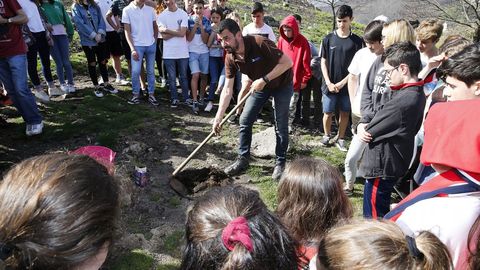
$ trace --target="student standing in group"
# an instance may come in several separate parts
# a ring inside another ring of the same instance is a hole
[[[263,5],[259,2],[255,2],[252,8],[251,14],[252,22],[245,26],[242,31],[242,36],[251,35],[260,35],[273,41],[276,42],[276,38],[272,28],[269,25],[265,24],[264,19],[265,13]]]
[[[72,93],[76,91],[74,84],[73,71],[70,60],[69,43],[72,40],[74,32],[73,26],[69,16],[66,11],[63,4],[57,0],[42,0],[41,8],[45,15],[48,22],[52,27],[53,47],[51,51],[51,55],[56,63],[57,76],[60,83],[61,90],[66,93]],[[65,81],[65,75],[66,75],[68,84]]]
[[[125,34],[131,52],[132,74],[131,72],[133,97],[127,102],[130,104],[139,104],[140,86],[140,76],[144,56],[146,60],[146,70],[148,85],[148,102],[154,106],[158,106],[159,104],[154,95],[155,85],[155,62],[156,40],[158,36],[158,30],[155,12],[152,7],[145,5],[145,0],[133,0],[128,6],[123,9],[122,16],[122,23],[124,24]]]
[[[203,0],[194,0],[193,5],[194,15],[190,16],[188,23],[187,38],[189,49],[189,65],[192,77],[191,80],[191,90],[193,101],[192,106],[193,112],[197,114],[199,111],[199,104],[201,107],[204,103],[204,97],[208,79],[209,50],[207,45],[211,30],[211,26],[209,20],[203,16],[203,12],[204,4]],[[200,79],[200,89],[198,88],[199,84]]]
[[[19,0],[18,2],[29,19],[27,25],[34,38],[28,46],[27,58],[28,62],[28,73],[31,81],[34,86],[33,93],[40,101],[47,102],[50,100],[48,95],[44,91],[39,78],[37,68],[37,61],[38,55],[40,56],[42,68],[42,72],[47,82],[48,89],[48,93],[53,96],[64,94],[55,85],[51,71],[50,52],[51,46],[53,43],[49,44],[48,38],[52,42],[52,38],[50,32],[47,33],[48,29],[45,29],[45,23],[40,13],[37,1],[35,0]]]
[[[287,16],[282,22],[280,28],[280,38],[277,46],[281,51],[291,58],[293,65],[293,86],[294,92],[290,103],[289,114],[289,132],[292,132],[292,125],[297,109],[297,104],[300,98],[300,91],[306,87],[308,82],[311,77],[310,63],[311,57],[310,47],[306,38],[300,33],[298,24],[294,16]]]
[[[353,195],[354,183],[357,176],[357,167],[363,152],[367,144],[361,141],[356,134],[356,127],[360,121],[361,115],[360,107],[362,92],[369,70],[376,59],[384,52],[384,48],[381,42],[382,38],[383,21],[375,20],[366,25],[363,37],[366,47],[359,50],[355,55],[348,69],[350,74],[348,80],[348,88],[352,112],[352,133],[354,134],[344,162],[345,166],[345,179],[346,183],[344,189],[345,193],[349,196]]]
[[[322,99],[324,116],[323,117],[323,123],[325,134],[320,142],[324,145],[330,145],[332,120],[337,108],[340,112],[339,118],[338,139],[335,144],[342,151],[347,152],[346,143],[344,139],[345,133],[348,125],[351,108],[348,92],[347,84],[348,78],[348,68],[356,52],[363,47],[363,43],[362,39],[351,31],[351,26],[353,18],[353,12],[351,7],[347,5],[343,5],[338,8],[335,15],[338,28],[324,38],[322,42],[321,61],[321,69],[325,83],[322,87]]]
[[[159,31],[164,39],[163,46],[163,57],[167,72],[168,84],[171,96],[171,108],[177,108],[180,102],[178,96],[176,85],[177,68],[179,72],[179,80],[182,91],[183,100],[186,105],[191,105],[191,100],[188,91],[189,91],[187,75],[187,70],[189,62],[189,52],[186,37],[186,33],[188,25],[188,14],[183,10],[178,8],[175,0],[165,0],[164,2],[167,7],[160,15],[157,20]]]
[[[161,87],[165,87],[167,75],[166,74],[166,68],[163,59],[163,38],[161,33],[159,33],[157,38],[155,58],[158,72],[159,72],[159,78],[156,80],[161,83]],[[155,8],[156,13],[157,17],[157,21],[160,15],[166,8],[165,4],[163,0],[157,0]]]
[[[43,130],[43,122],[33,95],[28,87],[27,74],[27,61],[26,56],[27,48],[22,36],[21,29],[21,25],[27,22],[28,18],[16,0],[2,0],[3,8],[0,8],[0,29],[3,30],[0,36],[0,81],[11,98],[15,107],[26,123],[26,135],[29,136],[40,134]]]
[[[103,91],[108,91],[113,94],[118,93],[118,90],[116,89],[108,83],[108,72],[106,63],[108,58],[107,53],[106,34],[105,23],[99,7],[93,0],[76,0],[72,7],[72,14],[75,25],[80,37],[80,41],[87,60],[88,70],[91,80],[94,86],[94,93],[96,97],[104,97]],[[98,62],[98,64],[100,73],[103,80],[103,83],[99,85],[96,67]]]
[[[415,136],[420,128],[423,120],[423,114],[426,98],[423,91],[423,81],[418,82],[418,74],[421,69],[420,53],[416,47],[409,41],[394,44],[386,48],[382,59],[384,63],[385,77],[391,89],[391,99],[384,103],[374,115],[370,123],[358,125],[357,132],[359,139],[368,144],[363,153],[358,174],[366,179],[364,191],[363,208],[363,216],[367,218],[381,219],[390,209],[391,194],[396,181],[405,174],[413,157]]]
[[[208,102],[204,110],[207,112],[211,111],[213,107],[213,102],[219,79],[221,73],[223,68],[224,68],[223,49],[217,37],[219,24],[222,18],[222,13],[217,9],[211,9],[211,25],[212,31],[209,38],[208,42],[209,50],[209,62],[210,84],[208,98]]]
[[[123,54],[121,41],[119,33],[110,25],[106,16],[111,7],[113,3],[113,0],[94,0],[100,9],[106,24],[106,57],[112,57],[113,64],[113,68],[116,74],[116,78],[115,83],[122,85],[127,85],[129,82],[125,80],[122,70],[120,56]]]

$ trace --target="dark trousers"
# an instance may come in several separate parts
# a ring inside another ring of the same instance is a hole
[[[50,60],[50,46],[49,46],[45,35],[45,31],[36,33],[32,33],[35,39],[35,41],[32,45],[28,47],[27,57],[28,69],[28,74],[34,86],[40,85],[40,80],[38,75],[37,66],[37,57],[38,53],[40,56],[42,67],[42,72],[47,82],[53,82]]]
[[[377,177],[378,178],[366,179],[364,187],[363,208],[363,216],[366,218],[370,218],[377,219],[381,218],[390,211],[391,194],[397,179],[389,177],[385,178]]]
[[[308,82],[306,88],[301,90],[302,100],[302,123],[306,125],[310,125],[310,118],[312,114],[310,103],[312,94],[313,94],[314,104],[313,117],[314,115],[314,124],[316,128],[323,129],[322,124],[322,95],[320,87],[321,87],[321,82],[313,76]]]
[[[155,53],[156,58],[155,59],[157,68],[160,76],[167,80],[167,74],[165,65],[163,61],[163,39],[159,38],[157,39],[156,48],[156,55]]]
[[[252,93],[246,102],[239,121],[240,127],[240,136],[239,155],[249,158],[250,154],[250,149],[252,138],[252,127],[264,105],[268,100],[272,96],[275,104],[274,112],[275,120],[276,144],[275,152],[276,156],[276,165],[284,164],[286,160],[286,154],[288,146],[288,126],[289,106],[293,91],[293,87],[291,83],[274,89],[265,89]]]

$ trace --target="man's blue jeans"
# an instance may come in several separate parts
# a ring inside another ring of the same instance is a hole
[[[275,106],[274,107],[276,142],[275,155],[276,153],[276,165],[283,165],[286,160],[286,154],[288,146],[288,127],[289,105],[293,90],[293,86],[290,82],[290,84],[279,87],[275,89],[262,89],[264,90],[254,92],[247,100],[240,118],[240,138],[239,155],[249,158],[250,154],[250,149],[252,137],[252,127],[265,103],[268,101],[271,95],[273,97]]]
[[[176,72],[178,67],[179,75],[179,79],[181,88],[184,101],[186,101],[189,97],[189,92],[187,74],[187,70],[189,62],[189,58],[184,58],[180,59],[164,59],[164,61],[167,71],[168,82],[172,100],[178,100],[178,95],[176,85]]]
[[[51,51],[51,55],[54,60],[56,64],[57,76],[59,80],[60,84],[65,84],[65,77],[64,71],[66,74],[69,85],[74,85],[73,72],[72,66],[70,61],[69,46],[69,41],[67,35],[53,35],[54,45]]]
[[[131,60],[132,70],[132,90],[134,95],[138,95],[140,92],[140,75],[144,56],[146,60],[146,71],[148,86],[148,94],[150,95],[154,93],[155,87],[155,61],[156,43],[151,44],[153,45],[147,46],[135,46],[135,51],[137,52],[139,59],[138,61],[135,61],[132,56]]]
[[[33,95],[28,86],[27,77],[27,59],[25,54],[22,54],[4,58],[0,58],[0,80],[3,84],[8,94],[12,99],[14,105],[26,123],[31,125],[34,124],[38,124],[42,122],[42,118],[39,112]]]

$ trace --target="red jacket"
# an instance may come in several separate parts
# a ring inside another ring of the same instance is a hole
[[[293,67],[292,67],[294,75],[293,78],[293,85],[294,91],[299,92],[301,87],[301,83],[306,84],[311,77],[311,72],[310,65],[311,55],[310,48],[309,44],[307,40],[304,36],[300,34],[298,24],[293,16],[287,16],[282,22],[280,26],[280,37],[278,43],[278,47],[281,51],[292,59],[293,63]],[[288,39],[283,32],[283,27],[285,26],[292,28],[293,32],[293,39]]]

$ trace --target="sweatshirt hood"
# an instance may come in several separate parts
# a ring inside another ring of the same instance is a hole
[[[290,43],[294,41],[298,35],[299,33],[299,29],[298,24],[295,18],[291,15],[288,16],[282,20],[279,30],[280,34],[282,37],[284,39],[290,42]],[[292,39],[287,38],[283,31],[283,27],[286,26],[292,29],[293,33],[293,35]]]

